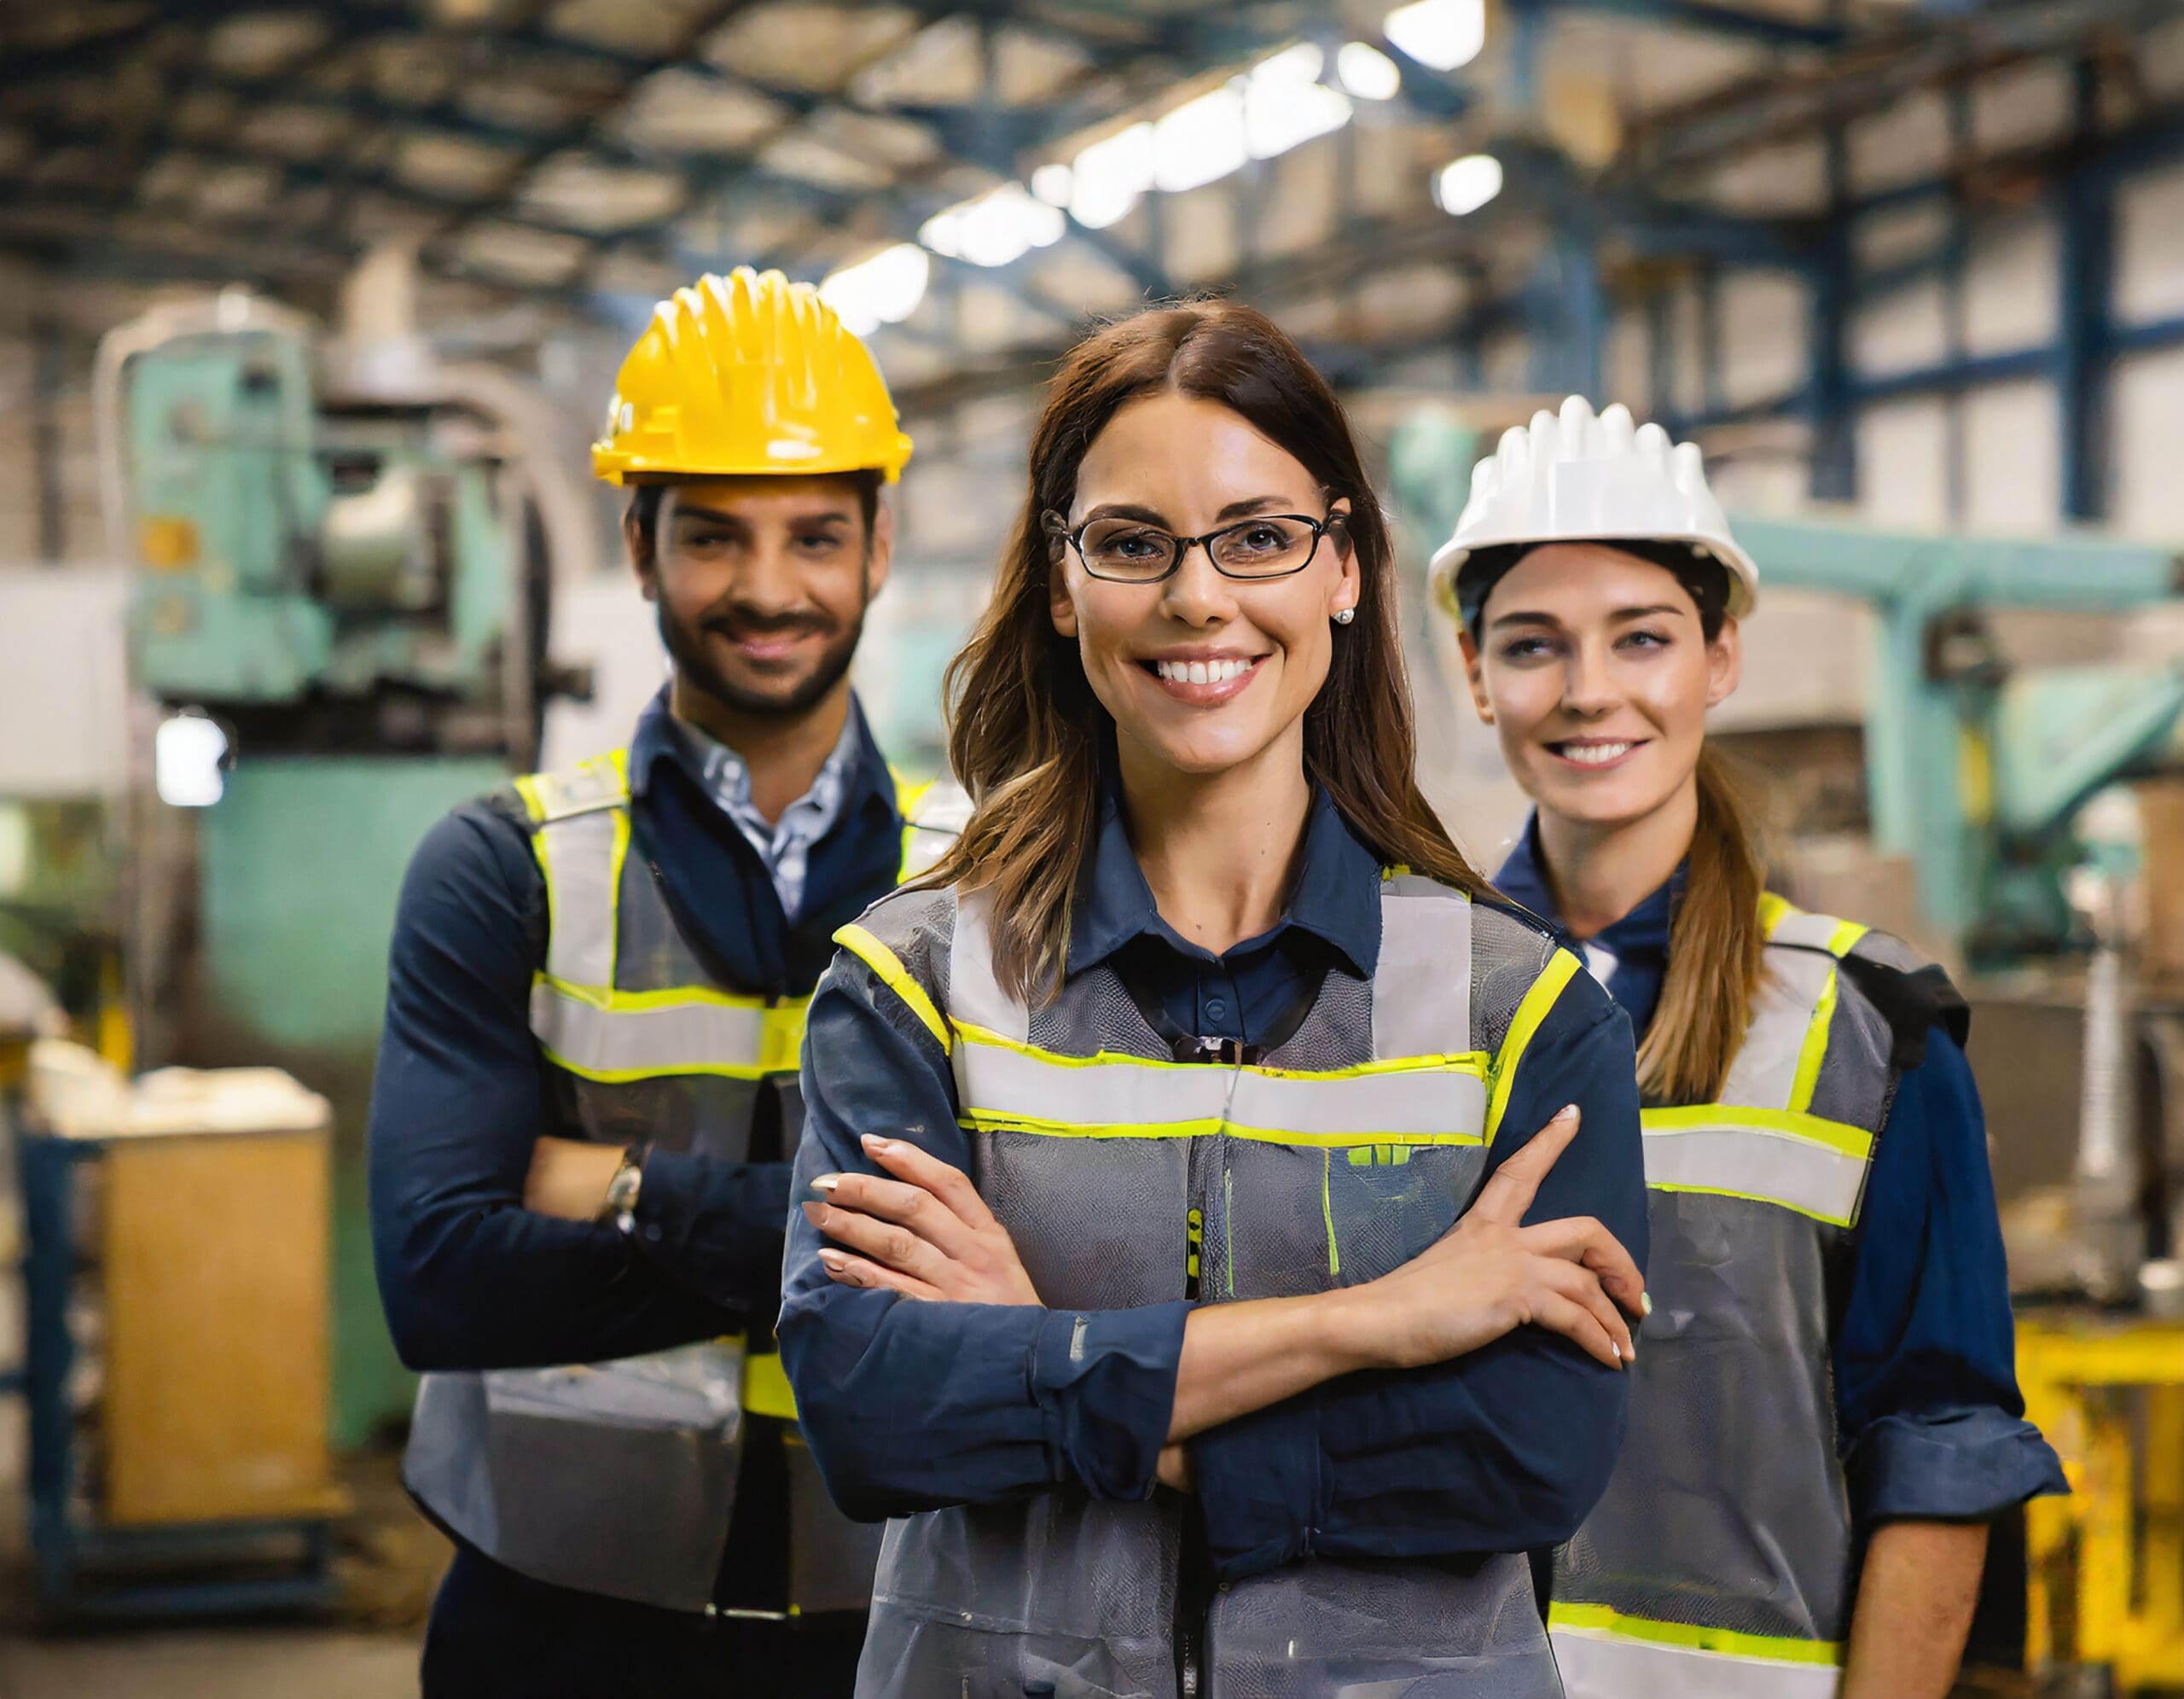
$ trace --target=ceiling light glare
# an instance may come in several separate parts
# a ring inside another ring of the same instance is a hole
[[[1061,209],[1033,197],[1020,183],[1010,183],[933,215],[920,230],[920,241],[934,252],[985,267],[997,267],[1011,263],[1030,249],[1049,246],[1062,236],[1066,224]]]
[[[218,724],[201,713],[192,711],[177,714],[160,724],[154,736],[154,783],[161,801],[174,807],[207,807],[219,801],[224,790],[223,765],[229,751],[227,737]]]
[[[1319,47],[1305,42],[1281,51],[1257,65],[1244,80],[1246,149],[1251,157],[1262,160],[1275,157],[1307,141],[1339,129],[1350,119],[1353,108],[1348,96],[1318,82],[1325,61]]]
[[[1496,197],[1503,187],[1504,173],[1500,161],[1490,154],[1481,154],[1462,157],[1443,167],[1433,180],[1434,198],[1443,211],[1453,216],[1465,216],[1481,208]]]
[[[930,278],[930,259],[926,251],[914,243],[898,243],[828,276],[820,285],[820,294],[855,335],[868,335],[881,325],[906,320],[921,301]]]
[[[1030,185],[1032,194],[1043,201],[1059,207],[1066,207],[1072,200],[1073,175],[1070,166],[1057,162],[1040,166],[1031,174]]]
[[[1181,192],[1208,184],[1240,169],[1247,160],[1244,97],[1232,83],[1188,102],[1165,114],[1153,125],[1154,185],[1165,192]]]
[[[1376,102],[1390,100],[1401,90],[1401,73],[1393,61],[1374,47],[1362,41],[1350,41],[1339,49],[1337,56],[1337,76],[1343,90],[1356,98]]]
[[[1411,59],[1443,73],[1455,70],[1475,58],[1484,47],[1485,38],[1484,0],[1417,0],[1388,13],[1382,26],[1385,38]]]
[[[1068,213],[1087,229],[1105,229],[1126,217],[1154,181],[1154,125],[1141,121],[1081,150],[1071,163],[1072,181]]]

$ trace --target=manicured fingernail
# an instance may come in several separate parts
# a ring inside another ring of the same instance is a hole
[[[1620,1345],[1612,1340],[1611,1344],[1612,1353],[1620,1361],[1622,1359],[1623,1354]]]
[[[1558,1124],[1574,1119],[1579,1113],[1578,1106],[1573,1103],[1563,1107],[1552,1119],[1552,1123]]]
[[[1641,1312],[1644,1316],[1650,1317],[1653,1311],[1654,1306],[1649,1292],[1641,1292]]]
[[[863,1135],[861,1143],[867,1150],[877,1153],[885,1153],[893,1149],[893,1140],[877,1135]]]
[[[1635,1364],[1636,1358],[1635,1344],[1635,1340],[1627,1351],[1623,1353],[1627,1364]]]
[[[842,1176],[838,1173],[828,1173],[816,1177],[810,1183],[811,1189],[821,1193],[830,1194],[840,1184]]]
[[[846,1266],[846,1258],[843,1254],[828,1249],[822,1249],[818,1254],[822,1265],[831,1272],[840,1272]]]
[[[821,1224],[827,1207],[823,1202],[806,1201],[800,1206],[807,1219],[816,1227]]]

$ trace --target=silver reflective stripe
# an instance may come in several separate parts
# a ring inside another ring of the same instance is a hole
[[[617,806],[628,800],[628,788],[620,756],[619,753],[594,758],[566,772],[535,774],[526,781],[541,809],[540,818],[549,823],[595,809]]]
[[[958,899],[951,946],[947,1012],[951,1019],[979,1027],[1020,1044],[1028,1037],[1030,1015],[1024,1004],[1001,987],[993,969],[991,934],[988,922],[991,902],[990,890],[982,890]]]
[[[1382,884],[1380,950],[1373,985],[1373,1044],[1376,1058],[1466,1053],[1470,1048],[1471,904],[1460,894],[1419,876],[1393,876]]]
[[[538,829],[549,899],[549,926],[546,973],[564,983],[604,988],[613,984],[618,868],[616,849],[625,829],[622,812],[612,809],[582,813],[549,823]]]
[[[605,1008],[542,979],[533,986],[530,1004],[531,1028],[552,1058],[574,1071],[590,1074],[758,1071],[766,1061],[767,1010],[761,1004],[738,1005],[704,1000],[634,1008]]]
[[[1803,950],[1777,949],[1765,953],[1763,975],[1747,1033],[1720,1094],[1722,1101],[1769,1109],[1785,1109],[1791,1107],[1805,1038],[1816,1010],[1834,980],[1837,967],[1832,957]]]
[[[1209,1130],[1215,1125],[1317,1137],[1350,1136],[1361,1143],[1391,1137],[1477,1139],[1484,1123],[1486,1088],[1478,1073],[1434,1067],[1317,1078],[1199,1065],[1160,1064],[1112,1056],[1091,1063],[1054,1060],[985,1041],[959,1027],[955,1065],[962,1111],[967,1119],[1097,1134]]]
[[[1833,1225],[1846,1225],[1854,1219],[1867,1172],[1871,1138],[1856,1129],[1838,1128],[1809,1117],[1815,1134],[1832,1131],[1855,1150],[1786,1128],[1741,1120],[1735,1105],[1706,1105],[1695,1109],[1647,1111],[1642,1114],[1646,1184],[1658,1189],[1722,1194],[1778,1204]]]
[[[1557,1627],[1549,1633],[1567,1699],[1833,1699],[1838,1690],[1842,1670],[1835,1666],[1714,1652]]]

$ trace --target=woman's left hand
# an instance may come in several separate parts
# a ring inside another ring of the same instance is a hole
[[[924,1300],[1036,1306],[1042,1302],[1008,1236],[965,1174],[906,1141],[868,1135],[860,1141],[868,1155],[894,1178],[843,1172],[821,1175],[811,1183],[826,1201],[804,1202],[804,1213],[821,1233],[847,1249],[823,1247],[818,1255],[831,1278],[841,1284],[890,1290]]]

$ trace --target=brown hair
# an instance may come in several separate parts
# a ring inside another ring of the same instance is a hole
[[[1672,922],[1666,975],[1653,1017],[1637,1056],[1641,1091],[1650,1101],[1675,1103],[1717,1099],[1749,1027],[1751,1004],[1761,985],[1763,936],[1759,908],[1765,882],[1757,819],[1742,782],[1720,752],[1703,745],[1695,771],[1697,815],[1681,899]]]
[[[995,971],[1029,1002],[1051,995],[1066,956],[1072,898],[1098,821],[1100,752],[1112,724],[1086,680],[1076,644],[1054,630],[1049,583],[1057,559],[1042,516],[1072,508],[1079,467],[1094,440],[1128,401],[1165,390],[1217,403],[1233,410],[1304,466],[1332,502],[1348,501],[1350,514],[1338,532],[1356,553],[1361,587],[1355,622],[1336,633],[1329,676],[1304,715],[1304,766],[1355,833],[1378,857],[1475,894],[1490,888],[1454,844],[1414,782],[1415,738],[1398,631],[1392,544],[1339,400],[1296,346],[1262,312],[1230,300],[1199,300],[1148,309],[1099,329],[1071,351],[1053,381],[1031,445],[1027,497],[1002,559],[989,608],[948,671],[950,763],[975,803],[972,819],[928,882],[993,890]]]

